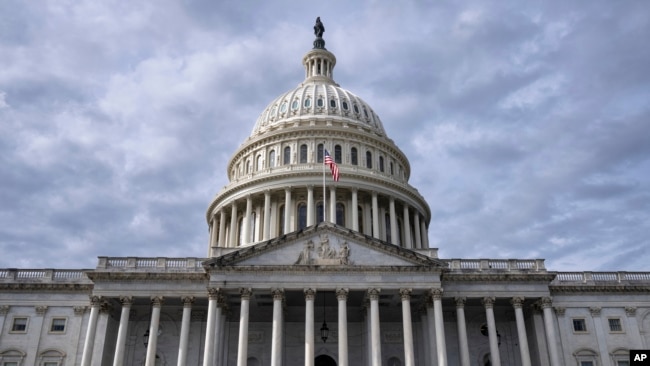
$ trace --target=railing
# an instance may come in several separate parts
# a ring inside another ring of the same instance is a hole
[[[17,281],[24,281],[47,282],[51,281],[58,282],[82,282],[89,281],[85,273],[88,270],[42,269],[0,269],[0,281],[4,280]]]
[[[444,260],[449,263],[450,269],[453,271],[464,271],[468,270],[473,271],[546,271],[543,259],[463,259]]]
[[[183,258],[174,258],[158,257],[152,258],[130,257],[99,257],[97,269],[140,269],[149,271],[153,270],[166,271],[185,271],[192,272],[202,270],[202,262],[207,259],[191,257]]]
[[[554,282],[556,284],[583,283],[613,283],[650,281],[650,272],[558,272]]]

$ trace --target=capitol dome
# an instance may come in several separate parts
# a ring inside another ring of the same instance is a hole
[[[260,114],[250,135],[235,152],[227,166],[229,182],[213,199],[205,215],[210,229],[210,242],[208,256],[215,256],[226,248],[235,248],[265,241],[324,222],[341,226],[359,233],[410,249],[428,249],[427,229],[430,218],[430,208],[418,191],[408,183],[410,175],[410,164],[406,156],[388,136],[378,115],[363,99],[338,85],[332,77],[337,58],[325,48],[325,41],[318,34],[313,47],[301,59],[305,70],[305,79],[295,88],[277,96]],[[337,167],[341,179],[334,181],[323,163],[328,152]]]

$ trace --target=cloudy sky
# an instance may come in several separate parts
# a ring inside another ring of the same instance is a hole
[[[97,256],[206,256],[208,235],[205,213],[209,201],[226,183],[226,162],[251,131],[256,118],[272,99],[302,82],[304,75],[300,57],[312,47],[314,19],[320,15],[325,26],[326,47],[337,56],[334,80],[372,105],[390,136],[411,160],[413,184],[431,205],[430,241],[443,258],[545,258],[548,269],[650,271],[650,2],[646,1],[309,1],[63,1],[1,0],[0,5],[0,268],[95,268]]]

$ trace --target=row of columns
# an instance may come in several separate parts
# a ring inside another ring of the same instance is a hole
[[[430,291],[431,299],[427,304],[428,337],[431,348],[436,350],[437,365],[447,365],[447,360],[442,303],[442,289],[435,288]],[[222,321],[223,294],[218,288],[208,288],[208,311],[203,366],[214,365],[215,355],[215,338],[218,330],[223,326]],[[369,351],[370,365],[377,366],[382,365],[379,311],[379,301],[380,288],[371,288],[367,290],[369,327]],[[273,289],[273,306],[271,358],[271,366],[278,366],[282,364],[283,310],[284,289]],[[238,343],[237,366],[247,366],[249,309],[252,292],[251,288],[241,288],[240,293],[241,299]],[[413,334],[410,303],[411,289],[400,289],[403,323],[404,359],[406,366],[413,366],[415,361],[413,346]],[[347,311],[348,289],[340,288],[335,291],[338,303],[339,357],[339,365],[348,366]],[[305,366],[314,366],[314,304],[316,289],[304,289],[305,301]],[[545,297],[538,302],[543,312],[544,324],[551,366],[561,366],[550,298]],[[123,366],[132,297],[119,297],[122,307],[115,350],[113,366]],[[511,302],[514,309],[521,360],[522,366],[532,366],[523,312],[524,297],[512,297]],[[492,366],[501,366],[499,342],[493,309],[495,301],[495,297],[485,297],[481,300],[486,312],[491,361]],[[152,308],[145,364],[147,366],[155,366],[158,330],[160,318],[160,312],[163,301],[163,297],[152,297]],[[455,297],[457,320],[460,366],[470,366],[469,350],[464,309],[466,297]],[[89,366],[91,362],[99,312],[102,303],[100,297],[92,297],[90,317],[82,355],[81,366]],[[178,357],[178,365],[186,364],[190,326],[191,308],[195,297],[182,297],[183,305]]]
[[[389,197],[389,205],[388,210],[390,230],[390,242],[411,249],[424,249],[429,247],[426,223],[417,210],[413,210],[406,202],[402,202],[403,210],[402,215],[404,244],[398,233],[398,217],[394,197]],[[226,238],[227,207],[223,207],[213,216],[210,227],[210,246],[228,247],[237,247],[238,239],[238,214],[237,201],[232,201],[230,205],[230,218],[229,237]],[[380,210],[377,192],[371,192],[371,203],[364,209],[365,214],[364,221],[368,227],[366,231],[376,239],[386,239],[387,234],[386,230],[382,233],[380,224],[383,210]],[[263,206],[254,211],[262,214],[263,220],[260,235],[262,241],[269,240],[272,236],[271,212],[273,204],[271,200],[271,191],[265,190]],[[241,243],[245,245],[254,241],[251,220],[253,210],[253,198],[250,194],[246,199],[245,211],[241,235]],[[282,229],[285,234],[296,229],[294,225],[295,217],[295,209],[292,204],[292,189],[287,187],[284,194],[284,223]],[[307,186],[307,206],[306,225],[310,226],[316,224],[315,216],[316,208],[314,197],[314,186]],[[358,189],[351,189],[350,219],[351,227],[354,231],[359,231],[358,202]],[[327,222],[336,223],[336,187],[331,185],[329,195],[329,206],[323,209],[328,212],[325,216]],[[411,235],[411,229],[413,230],[413,239]],[[413,222],[413,229],[411,225],[411,218]]]

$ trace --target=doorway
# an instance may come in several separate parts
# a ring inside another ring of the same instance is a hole
[[[320,355],[315,358],[315,366],[335,366],[337,365],[335,360],[331,357],[326,355]]]

